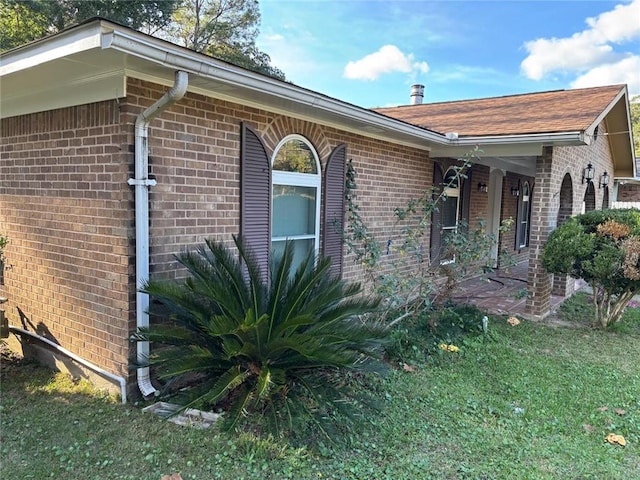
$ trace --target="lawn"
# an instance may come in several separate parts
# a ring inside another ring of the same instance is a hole
[[[162,475],[178,471],[185,479],[395,479],[625,479],[640,478],[640,309],[630,309],[622,325],[612,332],[594,331],[587,327],[584,306],[578,302],[565,306],[561,326],[526,322],[511,327],[504,318],[489,318],[490,338],[482,336],[459,342],[460,352],[441,351],[434,356],[408,356],[376,384],[377,396],[385,403],[381,413],[369,416],[343,444],[296,447],[282,440],[177,426],[140,411],[140,405],[123,406],[82,383],[29,364],[2,361],[1,433],[1,478],[22,479],[104,479],[159,480]],[[627,447],[604,442],[609,433],[623,435]]]

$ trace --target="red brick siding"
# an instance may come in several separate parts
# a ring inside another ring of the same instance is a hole
[[[613,171],[613,162],[608,137],[602,134],[606,132],[604,123],[599,126],[600,135],[592,145],[546,148],[542,156],[537,160],[535,193],[532,207],[529,264],[529,291],[533,294],[527,303],[528,312],[539,316],[547,313],[550,305],[550,297],[553,279],[543,268],[540,261],[545,243],[551,230],[557,225],[559,212],[563,215],[570,210],[574,216],[581,213],[587,185],[581,182],[583,169],[591,162],[594,167],[595,201],[596,209],[602,209],[604,189],[598,188],[598,180],[605,170],[611,175]],[[566,174],[570,174],[572,181],[572,205],[560,205],[560,193],[562,182]]]
[[[121,127],[117,102],[104,102],[96,104],[74,107],[2,120],[0,187],[0,231],[11,239],[6,252],[10,269],[6,270],[4,292],[9,299],[7,314],[12,324],[20,326],[16,306],[21,309],[33,325],[48,331],[63,347],[112,372],[127,376],[128,336],[134,298],[127,282],[134,269],[128,264],[132,252],[130,240],[132,223],[131,196],[127,183],[130,156]]]
[[[332,149],[342,143],[347,143],[347,158],[352,159],[358,175],[358,200],[365,220],[372,231],[382,241],[387,241],[394,224],[393,208],[405,205],[409,198],[417,196],[431,184],[432,166],[427,152],[369,139],[311,123],[190,93],[150,124],[150,169],[159,184],[150,190],[151,214],[150,240],[151,272],[155,275],[171,276],[176,268],[173,255],[185,248],[191,248],[209,237],[230,242],[231,235],[239,232],[240,184],[239,172],[240,122],[245,121],[251,124],[262,137],[268,150],[272,152],[283,137],[290,134],[300,134],[309,139],[317,150],[323,170]],[[135,80],[129,80],[127,110],[132,116],[126,122],[133,122],[137,112],[163,94],[166,88]],[[343,277],[353,279],[359,278],[360,270],[351,257],[346,256]]]
[[[617,202],[640,202],[640,185],[629,183],[619,185],[617,195]]]

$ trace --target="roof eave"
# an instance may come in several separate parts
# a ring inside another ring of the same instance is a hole
[[[576,146],[585,145],[585,134],[581,131],[568,132],[529,134],[503,135],[465,136],[450,140],[450,144],[446,148],[434,147],[431,155],[438,156],[460,156],[473,147],[478,146],[485,156],[517,156],[528,157],[541,155],[545,146]]]
[[[415,147],[430,150],[432,144],[446,145],[451,142],[445,136],[377,113],[294,85],[218,61],[212,58],[130,30],[119,29],[116,25],[108,23],[111,27],[108,32],[103,33],[101,45],[103,49],[108,48],[130,55],[149,60],[173,70],[182,70],[199,77],[214,79],[219,82],[249,90],[265,98],[264,102],[257,101],[249,102],[250,106],[300,117],[299,108],[287,109],[287,105],[301,107],[313,113],[308,119],[317,118],[320,111],[337,120],[343,119],[346,123],[341,126],[347,130],[367,136],[390,140],[400,133],[402,143]],[[219,96],[238,101],[240,100],[223,92]],[[362,124],[362,129],[353,128],[354,122]]]

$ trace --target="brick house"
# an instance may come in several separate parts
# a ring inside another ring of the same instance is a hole
[[[370,111],[297,86],[259,75],[99,18],[1,55],[1,89],[0,232],[11,239],[5,253],[8,260],[0,295],[9,299],[5,309],[13,329],[24,340],[43,337],[51,358],[86,376],[93,371],[123,393],[154,393],[148,370],[129,371],[130,360],[145,353],[148,346],[131,344],[129,334],[148,322],[146,297],[136,287],[149,276],[171,277],[177,269],[172,255],[212,237],[230,242],[232,234],[242,233],[266,265],[270,250],[292,237],[301,251],[312,248],[333,258],[335,273],[356,280],[361,271],[345,254],[335,223],[343,223],[345,162],[350,159],[358,172],[359,201],[368,224],[381,240],[393,222],[393,209],[445,179],[454,160],[477,145],[485,152],[453,194],[455,209],[435,220],[429,244],[432,260],[437,261],[444,228],[454,228],[462,220],[484,219],[493,232],[504,218],[515,218],[517,227],[499,240],[528,266],[529,314],[541,318],[548,312],[551,292],[569,296],[573,290],[573,280],[549,276],[538,263],[547,234],[561,221],[584,210],[606,207],[616,196],[617,178],[635,178],[626,85],[423,105],[417,88],[411,105]],[[304,162],[294,168],[286,159],[286,151],[293,150]]]

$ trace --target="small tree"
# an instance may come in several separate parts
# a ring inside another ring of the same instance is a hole
[[[628,303],[634,295],[640,292],[640,212],[631,209],[594,211],[572,218],[554,230],[545,245],[543,255],[543,265],[549,273],[564,274],[583,279],[593,288],[593,300],[595,311],[593,326],[607,328],[620,320]]]

